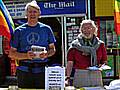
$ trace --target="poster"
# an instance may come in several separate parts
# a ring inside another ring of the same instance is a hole
[[[65,67],[56,66],[54,67],[45,67],[45,90],[64,90],[65,84]]]

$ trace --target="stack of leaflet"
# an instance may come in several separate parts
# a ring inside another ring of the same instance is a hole
[[[102,70],[100,71],[104,70],[108,70],[112,68],[111,67],[105,64],[104,64],[100,67],[96,66],[92,66],[87,68],[89,70]]]

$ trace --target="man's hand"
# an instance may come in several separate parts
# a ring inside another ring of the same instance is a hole
[[[65,86],[70,86],[70,77],[67,77],[65,80]]]
[[[40,52],[39,57],[42,59],[44,59],[48,57],[48,55],[47,51],[45,51],[41,53]]]
[[[32,51],[28,51],[27,54],[28,59],[32,59],[36,56],[35,55]]]

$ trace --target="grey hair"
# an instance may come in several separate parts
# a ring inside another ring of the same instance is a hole
[[[38,6],[36,1],[34,0],[26,4],[25,9],[25,11],[26,13],[29,7],[33,7],[39,10],[40,14],[41,12],[40,7]]]
[[[83,20],[80,25],[80,34],[81,32],[82,34],[81,29],[83,25],[83,24],[87,23],[91,23],[92,25],[95,29],[94,35],[97,36],[97,33],[98,29],[94,21],[89,19],[85,19],[87,20]]]

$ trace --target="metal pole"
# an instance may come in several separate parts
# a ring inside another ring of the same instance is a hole
[[[67,53],[66,55],[67,51],[66,53],[67,49],[66,35],[66,17],[64,16],[61,17],[62,27],[62,66],[66,66],[67,61],[66,59]]]
[[[67,30],[66,26],[67,28],[66,21],[66,16],[64,16],[64,37],[65,45],[64,43],[65,47],[64,45],[65,51],[65,59],[64,57],[65,62],[64,66],[66,66],[67,62],[67,32],[66,28]]]
[[[62,26],[62,65],[65,66],[66,66],[67,62],[67,42],[66,29],[66,17],[64,15],[62,18],[61,16]]]
[[[90,19],[90,0],[88,0],[88,19]]]

